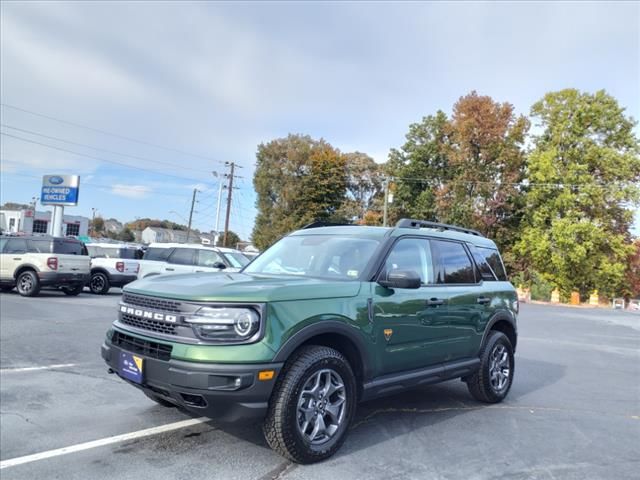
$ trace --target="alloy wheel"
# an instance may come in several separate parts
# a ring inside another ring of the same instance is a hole
[[[325,443],[333,437],[344,421],[347,406],[346,393],[343,379],[337,372],[331,369],[322,369],[311,376],[304,385],[298,399],[297,416],[297,424],[298,430],[306,441],[312,444],[317,445]]]
[[[489,369],[491,388],[497,393],[502,392],[508,385],[510,377],[511,364],[509,353],[506,347],[502,344],[498,343],[495,346],[490,355],[490,364]]]

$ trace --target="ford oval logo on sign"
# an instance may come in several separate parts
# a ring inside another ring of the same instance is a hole
[[[59,185],[64,182],[64,179],[62,177],[58,176],[53,176],[49,178],[49,182],[52,184],[57,185]]]

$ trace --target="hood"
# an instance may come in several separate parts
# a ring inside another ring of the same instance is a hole
[[[353,297],[359,293],[361,283],[357,281],[339,281],[296,276],[218,272],[216,273],[202,273],[153,276],[130,283],[125,288],[126,292],[191,301],[265,302]]]

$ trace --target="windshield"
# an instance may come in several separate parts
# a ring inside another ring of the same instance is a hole
[[[378,240],[351,236],[319,235],[297,235],[284,238],[270,248],[245,268],[244,272],[251,273],[284,274],[350,280],[358,279],[379,244]]]
[[[230,252],[223,252],[223,254],[227,260],[230,265],[235,268],[241,268],[247,265],[250,261],[245,256],[240,253]]]

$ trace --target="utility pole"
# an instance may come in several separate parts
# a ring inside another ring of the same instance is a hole
[[[91,232],[90,236],[94,236],[95,234],[95,216],[96,208],[94,207],[91,208],[92,212],[92,215]]]
[[[186,243],[190,243],[189,242],[191,231],[192,219],[194,208],[196,197],[198,190],[194,188],[191,206],[189,217],[188,226],[187,236]]]
[[[215,227],[216,238],[217,238],[219,243],[219,226],[220,212],[222,196],[222,190],[227,187],[223,183],[223,177],[228,176],[225,174],[220,175],[219,172],[212,172],[214,176],[218,177],[219,181],[219,188],[217,200]]]
[[[388,178],[385,178],[383,183],[384,187],[384,198],[383,219],[383,226],[386,227],[388,222],[388,202],[389,186],[389,182]]]
[[[229,227],[230,214],[232,197],[235,163],[231,161],[230,166],[229,182],[228,189],[228,194],[226,211],[225,226],[223,241],[223,247],[227,247],[227,239]]]

